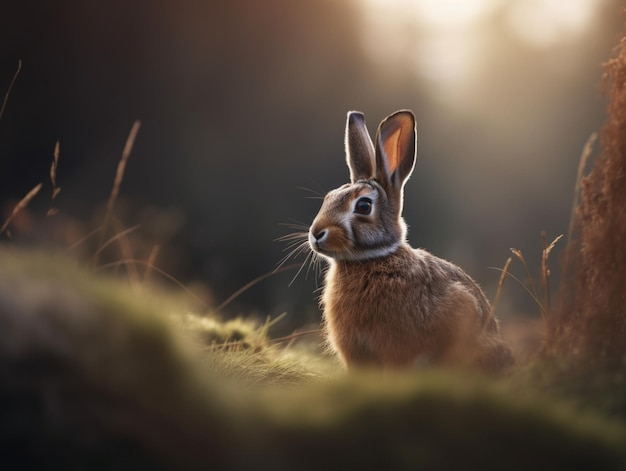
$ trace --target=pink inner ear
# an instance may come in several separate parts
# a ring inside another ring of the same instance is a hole
[[[399,164],[400,156],[401,154],[399,146],[400,146],[400,136],[402,131],[402,127],[398,127],[392,134],[387,137],[384,142],[384,149],[387,166],[387,169],[390,175],[396,170]]]

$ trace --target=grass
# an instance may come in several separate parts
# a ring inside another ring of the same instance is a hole
[[[429,370],[409,373],[357,372],[346,375],[331,361],[295,346],[276,346],[267,335],[267,326],[243,319],[222,322],[212,317],[189,313],[179,300],[148,289],[138,291],[120,281],[88,274],[85,269],[62,258],[3,247],[0,253],[0,328],[7,338],[0,346],[0,394],[6,412],[0,421],[0,435],[7,446],[0,457],[0,464],[42,469],[52,464],[60,469],[162,468],[167,469],[193,469],[208,466],[220,469],[316,469],[333,466],[397,469],[409,467],[501,469],[505,462],[507,469],[593,466],[606,469],[626,468],[626,428],[620,424],[539,393],[527,383],[522,387],[508,379],[494,380],[457,371]]]

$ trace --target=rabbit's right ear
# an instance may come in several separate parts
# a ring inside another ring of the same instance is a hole
[[[408,110],[401,110],[392,114],[382,121],[378,129],[376,137],[376,152],[377,176],[383,186],[402,191],[403,186],[411,174],[415,164],[417,147],[415,118],[412,112]]]
[[[355,111],[348,112],[346,125],[345,138],[346,159],[350,170],[350,174],[351,182],[353,183],[360,179],[368,179],[374,176],[375,172],[375,157],[374,146],[365,124],[365,118],[363,114]]]

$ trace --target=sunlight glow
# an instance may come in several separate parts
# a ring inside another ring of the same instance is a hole
[[[447,29],[471,24],[481,20],[501,2],[501,0],[361,0],[367,10],[373,10],[379,15],[388,15],[398,17],[409,17],[418,22],[421,26]]]
[[[364,37],[364,44],[374,61],[386,66],[397,65],[409,67],[417,76],[427,80],[437,87],[445,90],[442,96],[450,100],[454,100],[465,80],[472,75],[479,55],[481,35],[477,31],[482,22],[498,4],[500,0],[362,0],[369,26]]]
[[[587,27],[597,5],[598,0],[526,0],[522,2],[512,2],[507,13],[507,21],[512,30],[520,39],[533,46],[542,47],[550,46],[562,40],[583,32]]]
[[[479,75],[482,64],[489,59],[488,52],[494,41],[500,40],[497,35],[507,34],[528,47],[548,48],[581,35],[588,29],[597,8],[603,0],[359,0],[363,7],[365,22],[363,38],[364,46],[374,62],[384,67],[411,68],[416,76],[429,81],[443,100],[455,100],[458,95],[464,93],[471,82]]]
[[[484,18],[487,13],[496,5],[493,0],[418,0],[411,2],[406,1],[403,3],[413,3],[413,5],[416,17],[423,23],[432,27],[450,29],[474,24]]]

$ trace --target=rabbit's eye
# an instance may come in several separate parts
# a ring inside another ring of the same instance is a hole
[[[370,198],[364,197],[359,199],[356,203],[354,211],[358,214],[367,215],[371,214],[372,206],[372,201]]]

